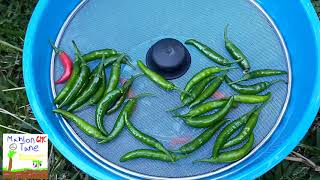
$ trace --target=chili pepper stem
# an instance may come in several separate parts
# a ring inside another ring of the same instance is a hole
[[[143,73],[139,73],[135,75],[133,75],[134,80],[135,79],[136,79],[145,75]]]
[[[181,153],[181,151],[179,150],[170,150],[171,152],[176,153]]]
[[[185,118],[185,116],[177,113],[173,115],[173,117],[184,118]]]
[[[255,112],[256,112],[260,113],[261,111],[267,104],[270,100],[272,98],[269,99],[261,105],[256,108]]]
[[[117,58],[116,62],[120,62],[121,60],[127,56],[124,52],[123,54],[122,54]]]
[[[49,39],[49,42],[52,48],[54,49],[55,53],[59,55],[59,54],[63,52],[63,51],[55,46],[53,42]]]
[[[73,48],[74,46],[75,53],[78,58],[80,58],[81,62],[86,63],[86,62],[83,58],[79,49],[77,46],[75,41],[73,40],[72,39]]]
[[[275,80],[270,82],[271,85],[282,82],[286,84],[288,84],[288,82],[284,80]]]
[[[182,156],[177,156],[175,160],[180,160],[185,158],[189,156],[187,155],[180,155]]]
[[[234,69],[239,69],[239,67],[225,67],[227,68],[222,68],[222,71],[226,71]]]
[[[177,110],[185,107],[187,105],[180,105],[182,106],[178,106],[168,110],[165,111],[167,112],[172,112],[177,111]]]
[[[220,69],[223,71],[227,71],[235,69],[239,69],[239,67],[228,67]]]
[[[100,140],[102,141],[98,141],[97,144],[102,144],[106,143],[106,140]]]
[[[183,116],[176,112],[173,112],[173,117],[174,117],[181,118],[179,119],[185,120]]]
[[[188,95],[189,96],[193,97],[193,95],[191,93],[184,90],[176,86],[175,87],[174,89],[181,93],[184,93]]]
[[[275,80],[270,82],[270,86],[275,84],[278,83],[282,82],[286,84],[289,84],[284,80]],[[247,80],[247,78],[240,78],[239,80],[231,82],[232,83],[226,83],[229,85],[235,84],[239,82],[241,82]]]
[[[179,160],[185,158],[189,156],[189,154],[185,154],[185,155],[178,156],[176,160]],[[184,153],[179,150],[173,150],[170,152],[181,154],[182,154]]]
[[[240,60],[234,60],[236,61],[227,63],[227,65],[230,65],[238,63],[244,60],[242,59],[238,59]]]
[[[103,61],[105,60],[105,56],[103,53],[102,59],[99,65],[98,69],[99,77],[102,78],[103,73],[102,72],[104,69],[104,65]]]
[[[259,106],[260,105],[255,106],[252,110],[252,112],[260,113],[261,111],[266,105],[270,100],[271,99],[268,100]]]
[[[72,39],[72,44],[76,53],[76,54],[80,55],[80,51],[77,46],[75,41],[73,40]]]
[[[181,115],[179,113],[175,112],[173,112],[173,116],[176,117],[177,115]]]
[[[97,144],[104,144],[108,142],[111,142],[106,140],[100,140],[102,141],[98,141]]]
[[[137,100],[142,98],[152,96],[156,96],[154,94],[150,93],[142,93],[138,95],[132,98],[132,99],[136,99]]]
[[[210,159],[201,159],[193,161],[192,163],[198,163],[202,162],[213,163],[214,162],[212,158],[208,158]]]
[[[79,107],[69,112],[75,112],[88,108],[84,106],[87,104],[84,104]],[[68,111],[68,110],[67,109],[67,111]]]
[[[230,83],[227,84],[229,85],[235,84],[246,80],[248,80],[246,78],[241,78],[237,80]]]
[[[136,70],[136,67],[132,64],[132,60],[130,56],[129,55],[125,53],[120,53],[125,55],[125,60],[128,66],[129,66],[134,70]]]
[[[136,68],[130,61],[126,61],[127,65],[129,66],[134,70],[136,70]]]
[[[118,54],[124,54],[126,57],[128,61],[132,62],[132,59],[127,53],[123,52],[118,52]]]
[[[132,81],[133,81],[140,77],[144,75],[143,73],[141,73],[131,76],[131,78],[129,78],[133,80]],[[131,86],[131,83],[127,84],[126,82],[123,87],[125,89],[129,87],[127,86]],[[131,80],[130,80],[130,81],[131,81]]]
[[[227,75],[227,71],[224,71],[221,76],[221,77],[225,77]]]
[[[100,63],[98,69],[98,73],[100,76],[103,69],[104,71],[104,67],[103,63]],[[103,56],[103,58],[104,58],[104,57]]]

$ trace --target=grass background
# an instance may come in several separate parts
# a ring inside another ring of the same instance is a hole
[[[25,132],[32,133],[42,133],[41,129],[34,118],[28,102],[24,88],[22,73],[22,52],[24,37],[29,19],[37,1],[35,0],[0,0],[0,149],[2,149],[2,133],[9,133]],[[320,179],[320,148],[320,116],[319,113],[308,133],[301,142],[289,156],[278,165],[258,179],[264,179],[268,180],[275,179],[292,179],[296,180],[301,179]],[[92,179],[68,161],[49,143],[49,171],[50,179],[81,179],[85,180]],[[314,7],[320,17],[320,0],[312,0]],[[2,150],[0,150],[0,160],[2,157]],[[0,168],[3,162],[0,161]]]

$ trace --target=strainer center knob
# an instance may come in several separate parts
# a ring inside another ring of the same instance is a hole
[[[148,51],[146,58],[146,62],[148,67],[153,70],[165,77],[167,79],[175,79],[180,77],[186,73],[189,68],[191,63],[191,59],[190,54],[184,45],[179,41],[175,39],[171,38],[165,38],[167,39],[162,39],[158,41],[153,45],[151,47]]]

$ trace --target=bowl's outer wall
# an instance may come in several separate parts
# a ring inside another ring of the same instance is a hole
[[[61,131],[61,126],[56,115],[52,113],[53,105],[53,99],[50,81],[50,61],[52,52],[48,42],[48,38],[52,38],[54,40],[57,36],[64,22],[70,13],[80,1],[76,0],[65,2],[61,0],[40,0],[36,7],[29,23],[24,45],[23,58],[23,74],[28,98],[34,114],[44,132],[48,134],[50,138],[50,140],[61,153],[71,162],[88,174],[99,179],[107,177],[111,179],[117,178],[117,176],[111,173],[107,173],[104,169],[99,168],[92,160],[82,154],[65,135]],[[44,67],[47,70],[43,70]]]
[[[252,156],[243,162],[232,168],[222,173],[215,175],[209,178],[242,179],[252,179],[263,174],[273,167],[288,155],[303,137],[312,123],[318,111],[320,103],[320,82],[320,76],[319,72],[320,64],[320,23],[311,3],[307,0],[294,1],[286,0],[259,0],[258,2],[267,12],[276,24],[285,40],[291,58],[292,74],[293,79],[291,97],[287,111],[281,123],[269,141],[263,146]],[[117,170],[110,167],[102,167],[100,160],[93,160],[87,156],[88,152],[74,143],[74,139],[70,137],[70,133],[65,134],[62,124],[58,121],[59,117],[52,113],[53,105],[53,99],[50,81],[50,61],[52,51],[48,42],[48,38],[55,39],[64,22],[70,13],[80,1],[76,0],[65,2],[61,0],[50,1],[48,0],[40,0],[33,14],[29,24],[24,45],[23,64],[24,79],[27,93],[34,114],[45,133],[49,134],[50,140],[55,146],[65,157],[82,170],[92,176],[98,179],[112,179],[121,178],[115,174],[122,173]]]
[[[242,170],[233,172],[229,174],[228,179],[237,178],[241,179],[245,177],[258,177],[272,168],[285,158],[295,147],[307,132],[313,121],[319,109],[319,90],[320,86],[319,81],[320,74],[319,73],[320,61],[319,57],[320,53],[320,25],[319,20],[310,1],[306,0],[295,1],[285,0],[259,0],[258,2],[266,11],[276,24],[285,40],[291,60],[292,76],[293,81],[290,101],[285,115],[279,126],[269,141],[260,149],[255,153],[255,157],[252,157],[243,163],[239,164]]]

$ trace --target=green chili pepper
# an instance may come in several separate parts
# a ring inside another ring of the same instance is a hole
[[[117,55],[117,51],[112,49],[100,49],[102,50],[98,50],[92,51],[82,56],[82,59],[83,57],[84,61],[89,62],[97,59],[101,59],[104,55],[105,58],[107,58]]]
[[[92,71],[89,77],[88,83],[89,82],[94,78],[94,77],[97,73],[99,69],[99,66],[96,66]],[[82,86],[77,95],[77,97],[81,95],[82,92],[83,94],[83,91],[87,88],[87,84],[86,84],[82,85]]]
[[[130,56],[124,53],[120,53],[118,54],[108,58],[103,61],[105,67],[111,66],[113,63],[117,61],[117,59],[123,55],[124,55],[124,58],[121,59],[121,63],[124,64],[128,65],[129,66],[133,69],[136,69],[134,65],[131,62],[131,58],[129,57]]]
[[[77,94],[76,97],[80,96],[81,93],[86,89],[87,85],[88,84],[83,84]],[[95,75],[98,69],[97,66],[94,70],[94,71],[91,72],[89,78],[88,82],[90,82],[91,78],[92,79],[94,73]],[[77,58],[75,59],[81,59],[79,58],[75,57]]]
[[[268,82],[262,82],[250,85],[231,84],[230,83],[233,81],[227,76],[225,76],[225,80],[226,82],[232,89],[240,94],[254,95],[264,91],[270,87],[271,86],[277,83],[282,82],[287,83],[283,80],[276,80]]]
[[[67,82],[65,86],[59,93],[56,97],[54,101],[54,104],[58,104],[62,102],[60,101],[63,101],[70,91],[76,82],[80,74],[81,70],[80,65],[80,61],[75,61],[73,65],[73,70],[71,76]]]
[[[117,119],[113,128],[106,138],[102,141],[98,143],[100,144],[109,142],[113,140],[117,137],[118,137],[121,132],[123,129],[125,125],[124,118],[126,118],[127,115],[128,117],[128,111],[127,109],[131,108],[127,106],[131,106],[129,105],[129,101],[128,101],[125,106],[121,111]]]
[[[222,163],[233,162],[243,158],[245,156],[251,151],[254,141],[254,134],[251,134],[249,138],[249,139],[245,145],[238,149],[225,152],[221,153],[217,158],[210,157],[212,158],[199,160],[194,161],[194,163],[200,162],[217,163]]]
[[[231,69],[238,69],[234,67],[223,68],[217,67],[209,67],[202,70],[192,77],[186,85],[184,89],[185,91],[190,92],[193,87],[196,87],[196,83],[197,84],[202,81],[206,78],[220,72],[227,71]]]
[[[199,128],[209,127],[210,126],[221,121],[229,112],[231,110],[234,99],[234,97],[231,97],[228,101],[226,105],[221,109],[215,113],[214,114],[202,116],[190,118],[182,118],[186,124],[192,127]]]
[[[200,82],[194,87],[192,89],[190,92],[191,93],[193,97],[189,96],[185,95],[187,94],[182,93],[180,98],[184,105],[188,105],[192,103],[194,101],[195,97],[198,97],[203,91],[212,80],[216,78],[216,76],[211,76],[204,79],[204,80]]]
[[[225,74],[223,75],[222,75],[214,79],[210,85],[190,104],[190,108],[192,108],[206,100],[214,94],[221,85],[223,83]]]
[[[86,88],[88,84],[86,83],[87,84],[83,84],[77,94],[76,97],[80,96],[81,94]],[[90,82],[91,76],[90,74],[88,82]],[[76,98],[75,97],[75,99],[76,99]]]
[[[257,108],[259,106],[257,106],[247,113],[243,115],[239,118],[227,125],[220,133],[216,139],[215,142],[212,153],[212,157],[214,158],[218,157],[220,149],[221,149],[229,137],[237,131],[240,127],[244,126],[252,114]]]
[[[173,161],[174,159],[171,155],[171,153],[167,150],[166,149],[159,141],[152,137],[146,134],[145,134],[136,128],[132,123],[129,118],[131,117],[126,117],[125,119],[125,123],[130,133],[137,139],[143,143],[147,145],[155,148],[164,153],[171,158]],[[130,103],[134,104],[130,106],[132,107],[131,111],[133,111],[135,106],[137,102],[137,98],[133,98],[130,102]],[[127,113],[131,113],[133,112],[129,112]]]
[[[188,113],[181,115],[175,116],[178,117],[185,118],[190,117],[194,117],[205,114],[206,113],[215,109],[224,107],[227,103],[229,101],[225,100],[217,100],[213,101],[210,101],[203,104],[199,106],[194,109],[190,110]],[[232,105],[232,108],[234,108],[238,107],[238,104],[235,100]]]
[[[127,97],[127,96],[134,81],[135,80],[143,75],[144,74],[138,74],[136,75],[131,77],[129,80],[125,82],[123,86],[124,92],[123,94],[116,102],[107,112],[107,114],[112,114],[112,113],[117,111],[121,106]]]
[[[225,28],[224,32],[224,36],[225,46],[227,50],[230,54],[235,60],[241,60],[239,61],[238,62],[239,66],[243,69],[245,74],[249,72],[251,67],[250,68],[250,64],[248,60],[248,59],[238,47],[232,42],[228,39],[228,35],[227,33],[229,24]]]
[[[68,92],[68,93],[64,99],[59,106],[60,107],[67,105],[73,102],[75,98],[76,98],[78,93],[81,89],[83,85],[87,84],[90,74],[90,69],[82,57],[78,48],[74,41],[72,41],[74,48],[75,49],[77,58],[79,58],[81,62],[80,67],[80,73],[77,80],[76,81]]]
[[[102,79],[102,73],[100,72],[104,71],[102,62],[100,64],[96,73],[94,73],[92,79],[91,77],[90,81],[83,92],[79,95],[73,103],[71,103],[71,104],[67,110],[68,111],[72,112],[74,110],[80,107],[81,106],[96,93],[98,89]]]
[[[215,78],[217,77],[215,76],[211,76],[206,78],[205,79],[197,84],[196,85],[196,86],[191,89],[190,94],[193,96],[187,96],[186,94],[182,93],[180,97],[181,100],[183,104],[181,105],[168,110],[166,111],[169,112],[175,111],[184,107],[192,103],[195,99],[197,97],[201,94],[208,84],[209,83]]]
[[[262,105],[254,111],[248,120],[245,126],[242,130],[238,135],[227,142],[223,145],[223,148],[226,148],[239,144],[249,137],[249,135],[253,133],[253,129],[254,129],[258,120],[260,113],[265,105],[264,103],[263,105]]]
[[[232,62],[230,61],[226,58],[222,56],[206,45],[194,39],[190,39],[186,41],[185,44],[192,45],[195,47],[207,57],[213,61],[214,62],[220,65],[225,66],[231,66],[229,65],[233,64],[237,62]]]
[[[67,111],[60,109],[56,109],[52,111],[59,114],[60,114],[64,117],[74,122],[80,130],[81,130],[86,134],[95,138],[98,139],[102,140],[106,138],[106,136],[99,131],[95,126],[93,126],[84,120],[77,116]]]
[[[102,98],[105,91],[106,85],[106,75],[104,70],[102,70],[101,75],[102,77],[100,85],[98,88],[98,89],[94,95],[89,99],[88,104],[88,105],[92,105],[98,103],[101,99]]]
[[[247,80],[259,78],[264,77],[274,76],[286,74],[288,73],[285,71],[280,70],[264,69],[259,69],[261,70],[256,70],[242,76],[239,80],[229,83],[229,84],[233,84],[243,81],[247,81]]]
[[[108,135],[106,139],[98,143],[106,143],[111,141],[117,137],[121,132],[125,125],[125,118],[127,118],[131,116],[134,103],[131,102],[133,101],[128,100],[123,109],[121,111],[118,117],[112,130]]]
[[[187,157],[185,156],[176,156],[175,154],[171,153],[171,157],[166,154],[160,151],[156,151],[147,149],[139,149],[127,153],[120,158],[120,162],[123,162],[135,159],[142,158],[150,159],[154,160],[158,160],[166,162],[174,162],[181,159]]]
[[[128,65],[132,68],[135,69],[134,65],[130,62],[130,58],[127,54],[123,53],[121,53],[104,60],[103,62],[105,67],[112,65],[112,66],[109,79],[109,84],[105,83],[105,87],[106,86],[103,94],[105,95],[113,89],[115,89],[118,85],[120,79],[121,67],[121,63],[127,64]],[[92,104],[97,103],[97,100],[96,100],[89,104]]]
[[[118,57],[117,61],[112,64],[109,80],[108,83],[109,81],[109,83],[106,89],[105,94],[105,95],[111,91],[117,88],[117,87],[119,83],[121,71],[121,63],[122,59],[126,56],[124,54],[119,57]]]
[[[102,141],[98,143],[106,143],[111,141],[115,139],[121,132],[125,125],[125,120],[126,118],[130,118],[134,109],[136,104],[136,100],[143,97],[152,95],[147,93],[145,94],[141,94],[135,97],[128,100],[123,108],[120,113],[118,117],[112,130],[108,136]]]
[[[96,110],[95,117],[96,125],[100,131],[107,135],[108,133],[105,128],[104,125],[104,116],[106,112],[117,99],[120,98],[123,93],[123,89],[121,87],[120,89],[116,89],[112,91],[105,95],[104,96],[99,102],[97,105]]]
[[[235,95],[233,96],[235,101],[239,103],[249,104],[253,104],[262,103],[267,101],[271,98],[272,94],[271,92],[266,93],[268,94],[262,95]],[[226,98],[222,98],[221,100],[227,100],[228,98],[227,96]]]
[[[197,137],[190,142],[186,144],[179,148],[179,150],[173,152],[177,153],[188,154],[193,152],[198,149],[203,145],[208,142],[219,128],[224,125],[227,121],[228,120],[222,120],[222,121],[218,123],[211,127],[210,127]]]
[[[140,69],[146,76],[149,79],[161,88],[168,91],[176,90],[182,92],[186,93],[186,94],[190,95],[190,93],[184,91],[175,85],[171,82],[167,80],[159,74],[153,71],[144,65],[142,61],[140,60],[137,61],[138,66]]]

